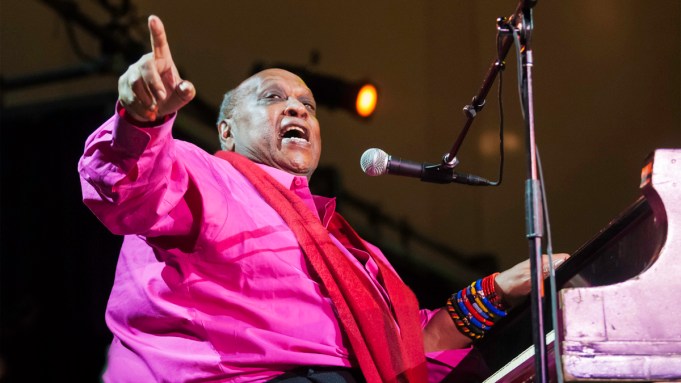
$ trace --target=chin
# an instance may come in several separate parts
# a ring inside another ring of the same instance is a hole
[[[311,165],[310,161],[306,157],[305,159],[299,158],[294,158],[289,160],[284,168],[288,172],[299,175],[304,175],[306,176],[310,174],[314,171],[315,167]]]
[[[289,172],[296,175],[300,176],[304,176],[309,178],[313,171],[309,168],[296,168],[294,169],[290,169]]]

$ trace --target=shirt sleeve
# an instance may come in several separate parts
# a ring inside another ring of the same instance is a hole
[[[135,126],[132,121],[123,117],[124,111],[118,103],[115,114],[87,138],[83,155],[77,164],[81,182],[83,201],[106,227],[115,234],[138,234],[151,236],[186,234],[190,229],[192,217],[182,199],[188,188],[188,176],[186,170],[175,158],[175,144],[171,132],[175,118],[174,114],[160,122],[157,126],[147,127]]]
[[[428,370],[428,381],[431,383],[447,381],[454,379],[453,381],[482,381],[485,377],[489,375],[489,370],[484,360],[479,353],[472,345],[461,349],[452,349],[430,352],[426,353],[427,366]],[[421,324],[423,328],[442,307],[434,310],[422,309],[420,313]]]

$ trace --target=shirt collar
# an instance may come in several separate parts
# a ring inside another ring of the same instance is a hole
[[[255,164],[265,171],[277,181],[290,190],[294,190],[294,182],[298,185],[304,186],[309,189],[309,186],[307,178],[302,176],[297,176],[282,170],[263,164],[257,163]],[[314,205],[323,224],[326,228],[336,209],[336,199],[317,195],[311,195],[310,193]]]
[[[255,164],[265,171],[276,180],[287,188],[291,189],[295,180],[298,179],[298,182],[305,182],[305,185],[307,185],[307,177],[297,176],[287,172],[264,164],[257,163]]]

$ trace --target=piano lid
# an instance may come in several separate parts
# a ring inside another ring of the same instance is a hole
[[[560,291],[560,330],[558,334],[565,380],[571,381],[615,379],[632,381],[675,380],[681,379],[681,321],[678,317],[681,312],[679,293],[681,289],[681,177],[681,150],[659,149],[650,155],[643,169],[641,187],[644,195],[650,206],[655,223],[666,236],[650,237],[658,240],[662,238],[661,247],[656,258],[642,273],[621,282],[604,286],[569,288]]]
[[[633,380],[667,379],[671,376],[681,377],[681,364],[660,362],[661,351],[665,349],[664,359],[669,362],[681,357],[681,320],[669,330],[655,330],[659,327],[670,328],[665,322],[673,321],[669,316],[672,312],[681,313],[675,304],[681,300],[665,294],[663,299],[657,298],[659,290],[673,291],[677,296],[681,286],[680,262],[665,261],[681,254],[681,245],[669,239],[681,236],[681,230],[675,222],[681,218],[681,150],[660,149],[651,154],[643,169],[641,186],[644,195],[606,226],[556,270],[556,283],[559,289],[560,315],[561,321],[559,335],[564,372],[567,381],[624,379]],[[493,381],[506,382],[525,381],[533,376],[534,364],[527,361],[527,353],[533,349],[530,301],[515,308],[501,321],[475,346],[492,372],[498,371]],[[553,337],[553,325],[550,314],[551,302],[547,293],[544,316],[545,331]],[[620,370],[632,365],[641,371],[636,373]],[[550,359],[550,373],[555,377],[555,363]],[[501,369],[509,372],[506,379],[498,377]],[[651,365],[657,363],[670,367],[664,370]],[[553,345],[547,344],[547,351],[553,354]],[[677,370],[676,375],[668,373],[671,367]],[[647,281],[644,286],[638,281],[643,278]],[[544,285],[547,292],[550,287],[547,280]]]

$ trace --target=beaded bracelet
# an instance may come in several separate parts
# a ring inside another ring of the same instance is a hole
[[[475,282],[474,292],[480,299],[486,308],[490,310],[495,316],[500,317],[504,317],[506,314],[506,312],[490,302],[487,298],[485,292],[481,286],[481,281],[480,279]]]
[[[484,326],[481,322],[477,320],[463,302],[463,299],[460,290],[456,295],[456,299],[458,307],[460,311],[463,316],[464,323],[468,322],[469,326],[473,326],[477,330],[484,333],[484,330],[488,330],[490,326]]]
[[[453,311],[454,310],[458,317],[459,321],[454,321],[457,328],[466,335],[473,339],[478,339],[482,338],[484,334],[483,330],[473,325],[467,317],[461,310],[459,305],[455,301],[455,295],[454,293],[450,299],[452,302]]]
[[[447,311],[454,322],[454,324],[459,331],[463,334],[474,340],[481,339],[483,335],[471,331],[471,330],[463,321],[457,312],[455,308],[450,297],[447,301]]]
[[[464,324],[471,332],[476,333],[481,335],[485,332],[478,326],[472,323],[471,320],[472,318],[470,313],[466,310],[461,307],[458,303],[454,303],[456,299],[456,295],[454,294],[449,298],[452,300],[452,304],[459,317]]]
[[[489,331],[496,322],[507,315],[506,307],[501,301],[500,297],[495,290],[495,277],[500,273],[495,273],[473,282],[461,290],[451,295],[446,304],[447,310],[456,327],[459,331],[473,340],[481,339],[487,331]]]
[[[492,304],[501,309],[505,308],[501,301],[501,298],[496,294],[495,283],[495,279],[499,272],[490,275],[484,278],[482,282],[482,286],[484,291],[490,291],[491,293],[488,298]]]
[[[484,304],[482,302],[477,296],[477,295],[473,293],[474,289],[474,285],[468,285],[464,290],[465,294],[468,299],[467,299],[471,304],[477,311],[479,313],[486,319],[494,321],[495,316],[489,310],[485,308]]]
[[[483,313],[477,311],[477,310],[471,303],[468,299],[464,299],[463,295],[462,290],[457,293],[457,302],[461,302],[477,321],[481,322],[485,327],[490,327],[494,324],[492,321],[488,320],[489,316],[486,317],[482,315]]]
[[[478,331],[471,328],[468,323],[464,322],[460,314],[456,309],[456,305],[452,301],[451,296],[447,301],[447,309],[449,314],[458,330],[465,335],[474,340],[481,339],[484,335]]]

